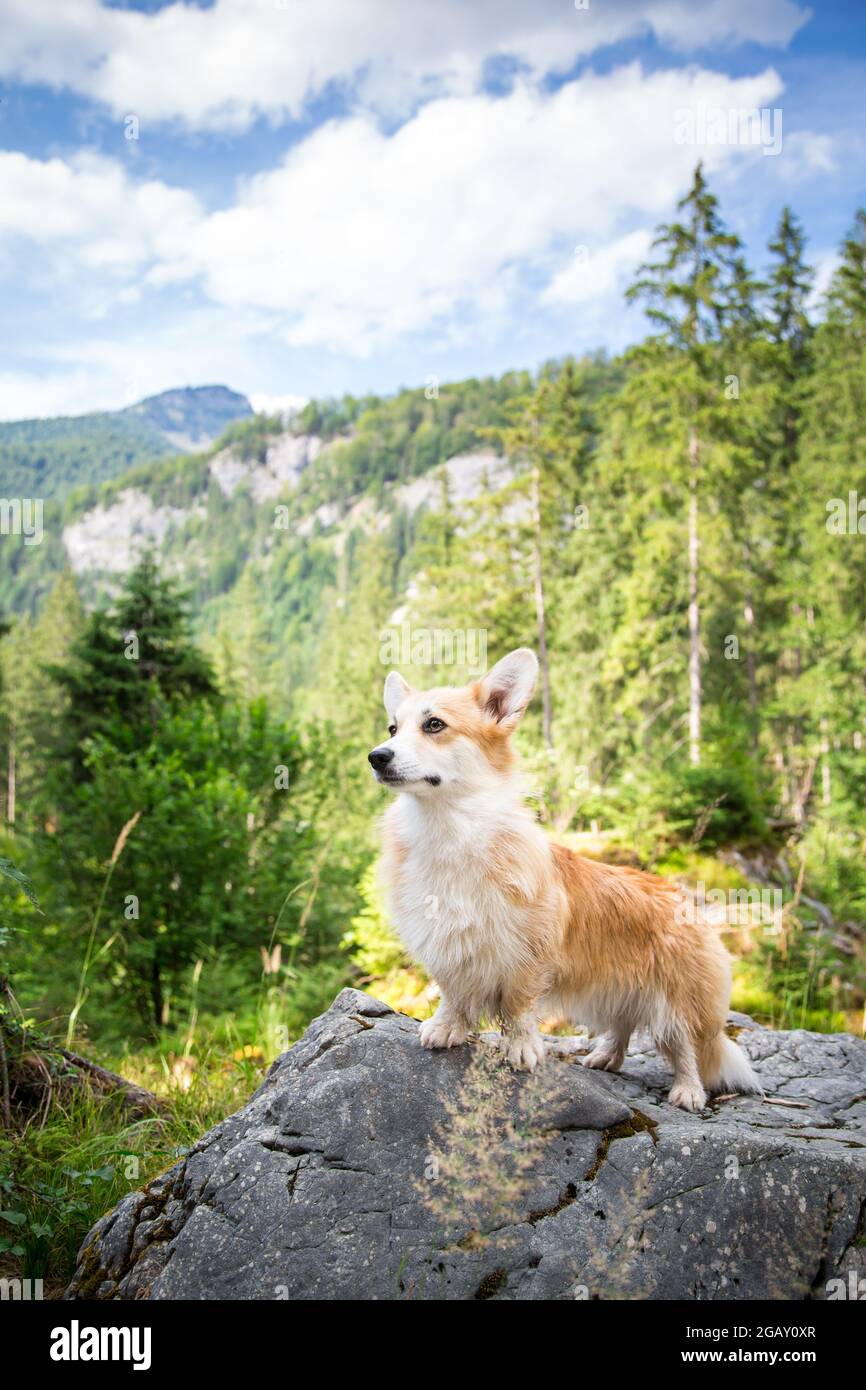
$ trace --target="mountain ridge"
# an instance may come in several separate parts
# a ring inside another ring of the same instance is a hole
[[[98,484],[120,476],[141,463],[212,445],[230,424],[254,415],[247,397],[222,385],[172,388],[118,410],[0,422],[0,491],[5,496],[61,498],[82,484]]]
[[[284,691],[295,687],[339,596],[355,583],[355,552],[369,540],[393,554],[396,604],[401,602],[416,562],[410,555],[426,513],[439,511],[443,503],[461,509],[489,487],[501,487],[508,471],[489,432],[503,425],[511,408],[532,386],[529,372],[511,372],[500,378],[470,379],[440,386],[438,398],[428,399],[423,388],[407,389],[391,397],[312,401],[291,417],[256,414],[234,421],[209,449],[142,460],[114,476],[95,476],[45,501],[45,544],[27,547],[15,536],[0,546],[0,613],[36,614],[65,569],[71,570],[84,605],[102,604],[117,592],[124,574],[146,550],[154,550],[164,571],[179,580],[190,597],[194,629],[206,646],[228,632],[231,642],[255,620],[268,661]]]
[[[221,384],[172,388],[143,399],[117,413],[142,420],[163,436],[172,448],[183,451],[205,448],[214,442],[230,423],[250,416],[254,413],[248,397]]]

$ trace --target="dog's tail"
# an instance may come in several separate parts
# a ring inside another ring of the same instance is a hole
[[[732,1092],[763,1095],[763,1089],[745,1053],[725,1032],[721,1031],[713,1038],[702,1045],[699,1050],[699,1064],[702,1081],[709,1093]]]

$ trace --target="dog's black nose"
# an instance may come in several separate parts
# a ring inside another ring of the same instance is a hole
[[[368,760],[375,770],[380,771],[384,769],[394,758],[394,751],[386,747],[380,747],[375,749],[368,754]]]

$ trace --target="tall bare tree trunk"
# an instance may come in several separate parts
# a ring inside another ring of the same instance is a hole
[[[826,718],[822,718],[820,722],[821,740],[820,750],[821,754],[822,802],[823,806],[829,806],[832,800],[831,793],[831,775],[829,759],[830,745],[828,730],[828,722]]]
[[[16,732],[14,722],[10,719],[8,741],[7,782],[7,823],[14,826],[16,816]]]
[[[753,717],[752,738],[753,747],[757,745],[757,726],[758,696],[755,649],[755,618],[752,591],[751,547],[747,540],[744,545],[744,556],[746,572],[746,591],[744,601],[744,615],[747,631],[746,663],[750,710]]]
[[[156,1029],[165,1025],[167,1021],[160,962],[158,956],[154,955],[151,964],[151,988],[150,992],[152,1016]]]
[[[701,705],[702,701],[700,657],[699,561],[698,507],[699,442],[696,427],[690,428],[689,449],[690,472],[689,477],[688,565],[689,573],[689,743],[690,763],[694,766],[700,765],[701,721]]]
[[[787,774],[787,770],[785,758],[782,752],[777,750],[773,756],[773,760],[780,791],[779,797],[781,807],[786,808],[790,800],[790,789]]]
[[[794,820],[800,826],[805,818],[805,811],[811,792],[814,775],[818,760],[817,756],[812,756],[807,763],[802,780],[797,780],[795,773],[795,785],[792,809]]]
[[[540,480],[539,468],[535,466],[532,473],[533,574],[542,692],[543,735],[548,748],[553,748],[552,711],[547,640],[541,544]]]
[[[756,640],[754,610],[751,591],[747,590],[744,605],[744,615],[747,631],[746,664],[750,710],[752,718],[751,723],[751,743],[754,750],[758,750],[759,736],[758,693],[755,650]]]
[[[802,745],[805,737],[802,718],[797,717],[789,721],[788,728],[789,761],[792,771],[795,767],[795,758],[794,749],[795,745]],[[798,640],[791,654],[794,676],[798,682],[802,672],[802,648]],[[799,603],[793,602],[792,609],[795,620],[799,623],[802,615],[802,611]],[[796,782],[796,773],[793,774]]]
[[[744,616],[748,633],[748,641],[746,653],[746,662],[750,709],[753,715],[757,714],[758,703],[755,652],[754,648],[755,632],[755,624],[754,611],[751,593],[747,592],[744,603]]]

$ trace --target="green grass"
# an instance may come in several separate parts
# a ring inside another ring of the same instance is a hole
[[[731,1006],[734,1010],[745,1013],[766,1026],[782,1030],[799,1029],[823,1033],[850,1032],[860,1035],[863,1030],[863,1005],[856,1002],[857,991],[853,983],[842,980],[833,968],[821,964],[821,951],[797,944],[788,957],[782,957],[778,951],[767,948],[735,961]]]
[[[55,1094],[44,1116],[32,1116],[17,1129],[0,1132],[0,1271],[46,1282],[46,1292],[59,1292],[73,1271],[77,1250],[90,1227],[126,1193],[139,1188],[172,1165],[214,1124],[244,1104],[261,1080],[267,1065],[263,1051],[249,1044],[229,1052],[206,1043],[198,1049],[195,1069],[178,1065],[175,1055],[155,1049],[123,1057],[124,1076],[154,1091],[165,1102],[162,1114],[132,1120],[118,1095],[97,1096],[85,1084]],[[111,1068],[119,1065],[116,1059],[99,1059]]]
[[[133,1120],[118,1094],[97,1094],[86,1084],[73,1085],[54,1075],[48,1092],[43,1088],[49,1070],[41,1064],[36,1030],[25,1028],[20,1053],[7,1048],[28,1103],[13,1109],[13,1128],[0,1131],[0,1274],[43,1280],[47,1294],[60,1292],[73,1272],[77,1252],[90,1227],[128,1192],[139,1188],[172,1165],[211,1127],[247,1102],[274,1058],[296,1041],[311,1018],[327,1007],[351,971],[344,955],[336,964],[300,973],[286,968],[277,984],[263,978],[260,987],[235,995],[226,981],[224,998],[236,1007],[199,1017],[194,1004],[178,1027],[151,1043],[107,1043],[104,1032],[113,1032],[113,1020],[85,1010],[88,1038],[75,1046],[104,1067],[155,1094],[164,1105],[159,1115]],[[56,1017],[51,1032],[63,1036],[65,1020]]]
[[[864,967],[862,955],[842,956],[826,933],[818,929],[814,912],[801,903],[794,904],[792,891],[786,888],[782,894],[786,910],[784,931],[779,935],[768,934],[760,925],[741,929],[734,926],[722,936],[734,958],[734,980],[731,1007],[754,1018],[756,1022],[778,1029],[801,1029],[828,1033],[845,1031],[863,1035]],[[753,888],[737,869],[715,856],[687,845],[670,848],[655,865],[656,872],[694,884],[703,883],[706,894],[719,889],[726,891]]]

